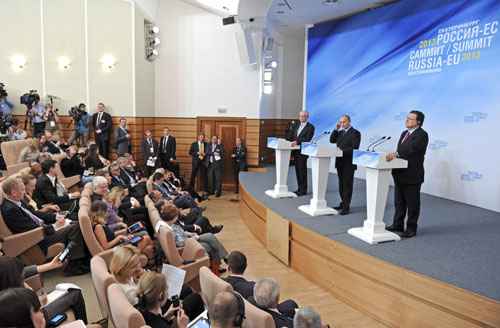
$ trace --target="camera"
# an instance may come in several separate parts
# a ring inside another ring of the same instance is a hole
[[[37,91],[38,90],[31,90],[27,93],[23,94],[20,98],[20,103],[27,106],[28,109],[31,109],[33,106],[35,102],[40,100],[40,97]]]
[[[8,96],[8,94],[5,88],[5,84],[0,82],[0,98],[4,98]]]
[[[69,114],[75,122],[78,122],[85,113],[85,111],[86,105],[82,103],[77,106],[73,106],[69,111]]]

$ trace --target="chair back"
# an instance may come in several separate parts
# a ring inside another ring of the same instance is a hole
[[[5,163],[7,167],[18,163],[19,155],[21,153],[22,149],[31,144],[31,139],[26,139],[22,140],[18,140],[2,142],[0,146],[1,151],[4,158]]]
[[[160,228],[158,236],[159,241],[168,263],[174,266],[178,267],[182,265],[184,261],[179,252],[176,246],[174,233],[170,227],[164,226]]]
[[[103,247],[101,245],[97,239],[95,235],[89,215],[91,203],[90,194],[91,196],[91,184],[87,184],[82,191],[81,196],[79,203],[79,207],[78,218],[79,223],[81,232],[87,247],[91,255],[94,256],[104,251]]]
[[[220,278],[212,272],[209,268],[205,267],[201,267],[199,271],[199,277],[201,289],[201,294],[204,301],[208,308],[212,303],[218,293],[226,291],[227,292],[232,292],[233,290],[232,286],[228,283]]]
[[[267,312],[260,309],[252,304],[246,300],[244,300],[245,306],[245,319],[242,326],[244,328],[275,328],[276,326],[273,317]]]
[[[112,319],[113,323],[115,327],[126,328],[140,328],[145,326],[145,321],[141,313],[131,305],[120,287],[116,284],[111,284],[108,288],[108,298],[114,300],[110,304],[110,315]]]
[[[109,318],[109,311],[108,296],[107,292],[110,285],[116,282],[114,277],[109,273],[108,268],[105,261],[102,257],[97,255],[92,258],[90,263],[91,269],[91,273],[92,281],[99,305],[103,318]]]
[[[153,229],[156,225],[161,219],[160,215],[154,204],[154,203],[148,195],[146,195],[144,199],[146,207],[148,211],[148,215],[150,219],[150,221],[153,227]]]

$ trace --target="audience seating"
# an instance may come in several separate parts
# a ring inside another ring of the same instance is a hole
[[[130,304],[122,290],[117,284],[112,284],[108,287],[107,291],[109,299],[111,299],[114,301],[109,303],[110,317],[115,327],[126,328],[139,328],[145,326],[145,322],[143,317],[141,313]]]
[[[23,233],[13,234],[7,226],[0,212],[0,238],[2,241],[2,248],[5,254],[6,255],[12,257],[19,257],[26,265],[37,264],[42,264],[46,262],[48,258],[52,258],[61,252],[64,248],[64,244],[60,243],[52,245],[48,248],[47,256],[46,257],[41,249],[37,244],[44,238],[44,233],[42,227],[28,231]],[[0,185],[0,206],[4,198],[1,182]]]
[[[156,225],[161,219],[159,213],[156,208],[154,203],[148,195],[146,195],[144,199],[146,208],[147,208],[150,220],[150,222],[154,228]]]
[[[116,282],[114,278],[108,271],[108,266],[104,258],[98,255],[93,257],[90,264],[91,268],[91,275],[93,284],[99,305],[103,318],[109,320],[110,316],[109,315],[108,290],[108,287],[112,284]]]

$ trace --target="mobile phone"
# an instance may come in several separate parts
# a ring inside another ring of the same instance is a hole
[[[180,306],[180,302],[179,297],[178,295],[173,295],[170,300],[172,302],[172,306],[174,307],[178,307]]]
[[[127,228],[128,232],[130,233],[134,233],[139,231],[143,229],[144,228],[141,222],[136,222]]]
[[[144,238],[141,236],[134,236],[129,239],[129,243],[135,246]]]
[[[59,260],[60,262],[64,262],[68,257],[70,254],[71,248],[69,244],[62,252],[59,256]]]
[[[67,319],[67,315],[64,313],[60,314],[58,314],[54,315],[51,319],[49,319],[48,323],[50,327],[56,327],[66,320]]]

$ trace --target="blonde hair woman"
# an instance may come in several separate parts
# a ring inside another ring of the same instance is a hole
[[[126,296],[131,305],[135,305],[138,303],[137,288],[137,284],[136,282],[144,272],[143,267],[147,260],[140,252],[137,248],[131,245],[125,245],[115,249],[110,265],[110,272],[115,278],[118,284]]]
[[[128,190],[119,186],[117,186],[112,188],[110,192],[103,197],[104,201],[108,204],[107,215],[108,213],[107,220],[107,224],[110,228],[112,230],[116,232],[117,230],[127,228],[127,225],[123,222],[123,218],[118,216],[118,209],[124,197],[128,194]]]
[[[137,293],[138,297],[138,302],[137,307],[142,314],[147,325],[153,328],[167,328],[174,327],[173,321],[176,317],[177,324],[176,327],[181,328],[187,327],[189,319],[181,308],[174,307],[172,303],[164,314],[162,308],[166,305],[168,298],[168,288],[165,277],[161,274],[156,272],[146,272],[141,277],[138,283]]]
[[[33,162],[37,161],[37,160],[40,155],[39,144],[39,140],[35,138],[32,138],[29,142],[27,146],[24,147],[21,151],[18,159],[18,163],[27,162]]]

